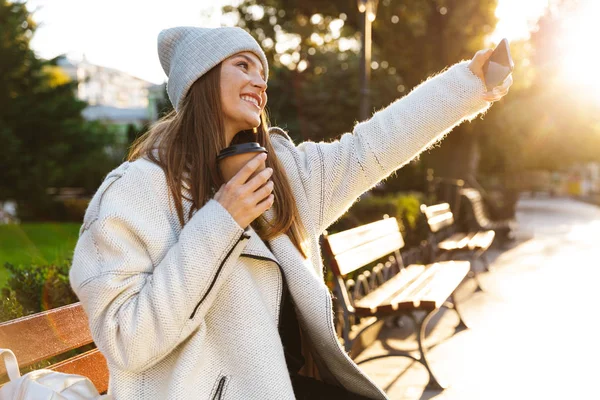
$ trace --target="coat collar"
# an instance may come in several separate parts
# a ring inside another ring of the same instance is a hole
[[[244,231],[250,235],[250,239],[241,254],[251,257],[258,257],[264,259],[268,259],[278,264],[279,264],[277,258],[273,253],[269,247],[272,244],[268,244],[263,241],[255,230],[250,226]],[[270,209],[265,212],[265,218],[270,222],[274,217],[274,213],[273,209]]]
[[[257,233],[253,228],[249,226],[245,233],[250,234],[250,238],[243,251],[241,255],[245,256],[262,258],[263,259],[268,259],[276,263],[278,263],[277,259],[268,247],[266,243],[261,239]]]
[[[318,290],[317,287],[327,288],[322,279],[318,276],[310,259],[304,259],[287,234],[280,234],[268,241],[268,245],[264,242],[252,227],[248,226],[246,233],[250,235],[250,239],[241,254],[250,257],[258,257],[264,259],[268,259],[278,264],[284,274],[292,292],[292,297],[298,296],[306,287],[307,280],[311,282],[311,285],[315,285],[312,290]],[[270,209],[265,212],[265,217],[269,222],[275,217],[273,209]]]

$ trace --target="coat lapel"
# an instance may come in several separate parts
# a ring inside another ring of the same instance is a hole
[[[317,315],[327,313],[328,306],[329,290],[322,279],[317,273],[310,259],[305,259],[292,242],[288,235],[284,234],[279,235],[269,241],[270,250],[254,230],[250,226],[249,233],[251,237],[241,255],[254,256],[270,259],[279,265],[284,275],[301,321],[312,324],[318,320],[323,321],[327,318],[313,318]],[[274,213],[271,209],[266,211],[265,216],[269,222],[274,218]],[[319,327],[322,333],[329,333],[326,325]]]
[[[277,259],[253,228],[249,227],[247,232],[250,236],[249,240],[241,254],[243,256],[256,257],[270,260],[276,263],[278,263]]]
[[[315,323],[314,316],[319,315],[319,321],[327,320],[321,315],[327,312],[327,297],[329,297],[329,291],[323,280],[318,276],[310,259],[306,260],[294,245],[288,236],[282,234],[269,241],[274,255],[278,261],[284,274],[291,294],[295,302],[300,319],[311,324]]]
[[[345,352],[338,341],[333,324],[332,301],[329,290],[310,259],[305,259],[287,235],[281,234],[269,241],[270,250],[251,227],[250,229],[250,240],[242,254],[269,258],[279,265],[285,277],[291,295],[294,301],[299,322],[307,332],[312,347],[315,351],[316,358],[326,365],[328,374],[333,373],[335,380],[348,388],[382,399],[387,399],[386,395],[365,375],[360,373],[360,371]],[[268,210],[265,216],[270,221],[273,217],[272,210]]]

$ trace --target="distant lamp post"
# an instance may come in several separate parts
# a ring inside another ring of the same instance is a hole
[[[360,120],[363,121],[370,117],[370,96],[369,83],[371,72],[371,23],[375,20],[378,2],[378,0],[357,0],[357,5],[358,9],[361,14],[361,36],[362,40],[361,47],[361,55],[360,72],[361,78],[360,101]]]

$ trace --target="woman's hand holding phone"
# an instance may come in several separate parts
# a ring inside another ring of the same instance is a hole
[[[484,69],[485,64],[492,55],[493,51],[491,48],[486,50],[481,50],[477,52],[469,64],[469,68],[473,74],[480,78],[483,84],[487,86],[485,78]],[[508,93],[509,89],[513,82],[512,73],[510,73],[501,84],[486,92],[482,97],[483,100],[490,102],[498,101]]]

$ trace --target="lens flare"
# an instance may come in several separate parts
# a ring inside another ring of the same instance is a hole
[[[562,27],[562,39],[558,44],[561,57],[561,78],[574,85],[576,90],[580,90],[583,95],[594,99],[600,103],[600,78],[598,74],[600,63],[600,54],[597,49],[597,41],[600,36],[600,25],[597,20],[600,16],[600,2],[584,2],[581,8],[566,19]]]

